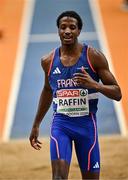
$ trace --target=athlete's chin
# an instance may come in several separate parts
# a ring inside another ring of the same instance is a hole
[[[74,43],[74,41],[63,41],[63,45],[73,45]]]

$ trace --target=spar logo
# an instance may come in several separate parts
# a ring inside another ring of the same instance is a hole
[[[57,91],[57,97],[61,97],[66,98],[66,97],[70,98],[73,97],[77,97],[82,96],[83,97],[87,95],[87,90],[81,89],[83,90],[75,89],[77,90],[71,89],[67,89],[65,90],[61,90]]]
[[[62,98],[71,97],[79,97],[80,95],[80,91],[78,90],[61,90],[57,91],[57,97],[64,97]]]

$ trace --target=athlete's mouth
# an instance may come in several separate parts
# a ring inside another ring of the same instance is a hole
[[[66,41],[72,40],[72,37],[64,37],[64,40],[68,40]]]

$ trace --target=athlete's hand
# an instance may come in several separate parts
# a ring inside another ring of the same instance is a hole
[[[75,73],[74,76],[73,80],[79,85],[80,85],[87,88],[88,89],[96,89],[96,86],[99,84],[94,80],[92,78],[87,72],[84,68],[81,68],[82,73]]]
[[[38,140],[39,132],[39,128],[37,127],[33,127],[29,138],[30,142],[31,145],[34,149],[39,150],[41,149],[41,145],[42,143]]]

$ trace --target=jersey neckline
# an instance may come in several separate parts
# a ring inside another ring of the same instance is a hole
[[[75,64],[74,64],[70,66],[65,66],[62,62],[60,58],[60,47],[58,47],[57,51],[58,49],[58,55],[59,61],[62,66],[62,67],[66,68],[70,68],[74,67],[78,64],[80,60],[83,55],[85,48],[85,44],[83,44],[82,50],[80,55],[78,59]]]

